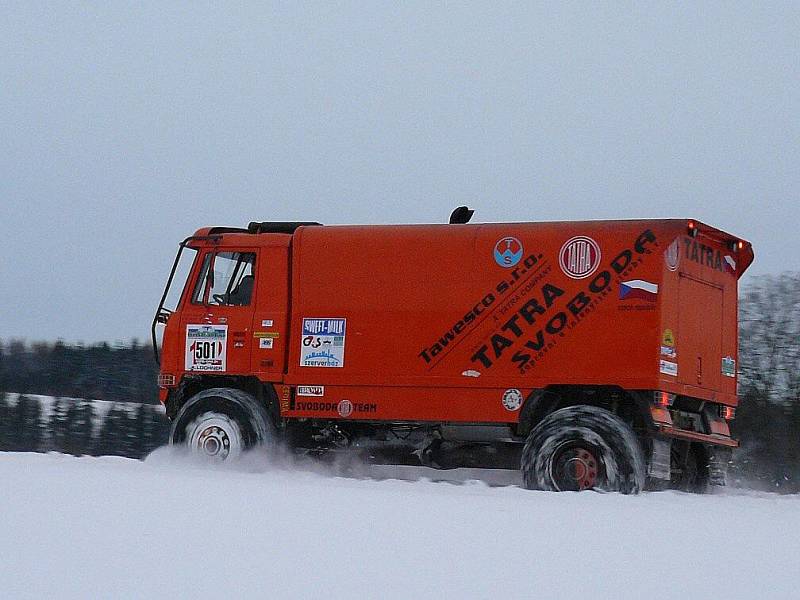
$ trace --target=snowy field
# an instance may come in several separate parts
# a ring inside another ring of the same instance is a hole
[[[119,458],[75,458],[61,455],[1,454],[0,597],[5,598],[406,598],[510,598],[653,599],[658,598],[755,599],[800,597],[800,497],[735,492],[703,497],[669,492],[627,497],[614,494],[529,492],[514,485],[515,476],[484,472],[482,482],[470,480],[474,473],[371,467],[368,477],[337,477],[321,468],[291,469],[252,464],[235,468],[202,468],[161,450],[143,462]],[[443,475],[456,481],[430,481]]]

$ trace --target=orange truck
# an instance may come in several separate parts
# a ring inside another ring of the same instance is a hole
[[[232,459],[254,447],[271,453],[279,442],[299,452],[322,454],[349,448],[377,460],[451,468],[464,465],[519,468],[528,489],[561,490],[599,489],[635,493],[647,487],[701,491],[711,484],[723,484],[731,449],[737,446],[728,429],[737,404],[737,281],[754,259],[750,243],[692,219],[468,224],[472,210],[456,209],[448,225],[323,226],[316,223],[252,222],[247,228],[205,227],[182,242],[153,323],[153,342],[160,365],[158,388],[171,423],[171,443],[218,460]],[[165,305],[178,267],[189,255],[192,265],[173,307]]]

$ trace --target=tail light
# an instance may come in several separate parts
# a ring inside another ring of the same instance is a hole
[[[727,421],[733,420],[735,417],[735,408],[730,406],[720,405],[719,408],[719,414],[721,418]]]
[[[168,374],[164,373],[158,375],[157,383],[159,387],[168,387],[176,385],[176,376],[173,374]]]
[[[661,391],[655,391],[653,403],[657,406],[663,408],[668,408],[674,403],[676,396],[675,394],[671,394],[667,392]]]
[[[729,248],[732,252],[736,252],[741,251],[744,247],[744,242],[741,240],[736,240],[729,242],[728,246]]]
[[[657,423],[672,426],[672,416],[669,409],[676,397],[676,395],[661,391],[654,391],[652,403],[650,410],[651,418]]]
[[[688,224],[688,235],[693,238],[696,237],[698,232],[696,224],[694,221],[689,221]]]

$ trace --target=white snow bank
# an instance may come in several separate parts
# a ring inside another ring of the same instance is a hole
[[[351,479],[278,469],[205,469],[162,455],[144,462],[112,457],[94,458],[0,453],[0,594],[4,598],[186,598],[190,597],[357,598],[557,598],[608,599],[709,598],[795,598],[800,538],[800,497],[749,493],[697,496],[675,493],[654,493],[631,497],[612,494],[531,492],[515,487],[492,487],[476,482],[450,483],[385,479]],[[441,473],[418,469],[397,471],[407,477]]]

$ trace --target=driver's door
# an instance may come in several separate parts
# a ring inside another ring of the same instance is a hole
[[[245,374],[249,373],[252,348],[252,332],[253,314],[256,301],[256,286],[258,250],[250,248],[232,249],[208,249],[200,259],[201,265],[181,318],[182,332],[184,339],[184,368],[188,372]]]

